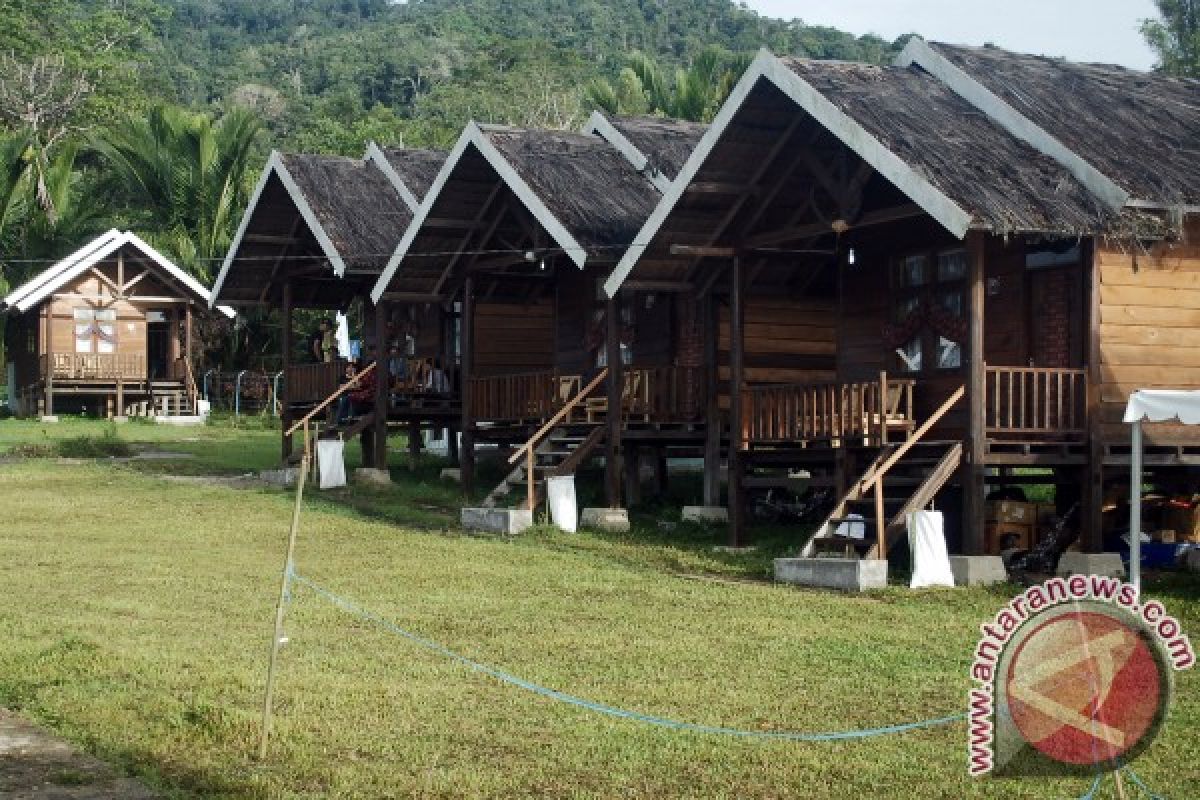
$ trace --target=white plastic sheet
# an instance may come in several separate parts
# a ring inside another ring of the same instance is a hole
[[[849,514],[838,526],[835,530],[835,535],[840,537],[858,539],[860,540],[865,539],[865,520],[863,516],[858,514]]]
[[[346,485],[346,477],[344,461],[344,442],[339,439],[323,439],[317,441],[318,484],[320,489],[338,488]]]
[[[954,583],[944,533],[944,521],[942,511],[917,511],[909,514],[907,521],[908,536],[912,555],[913,571],[910,588],[920,588],[938,586],[953,587]]]
[[[574,479],[573,475],[547,477],[547,495],[552,523],[565,532],[572,533],[577,532],[577,503]]]
[[[348,324],[348,319],[343,313],[337,312],[335,318],[335,340],[339,357],[346,359],[351,358],[350,340]]]
[[[1159,422],[1177,419],[1186,424],[1200,424],[1200,391],[1186,390],[1156,390],[1140,389],[1131,393],[1125,413],[1124,422],[1131,423],[1144,420],[1154,422]]]

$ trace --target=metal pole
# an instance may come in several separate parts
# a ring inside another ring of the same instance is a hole
[[[309,455],[306,447],[297,476],[297,489],[285,560],[275,618],[274,631],[270,653],[264,701],[262,725],[258,757],[260,761],[266,759],[272,719],[274,682],[279,649],[284,641],[283,632],[284,617],[293,572],[294,554],[298,531],[304,486],[308,470]]]
[[[240,416],[240,409],[241,389],[242,379],[246,372],[246,370],[241,370],[238,374],[235,381],[235,416]]]
[[[272,413],[277,416],[280,414],[282,405],[279,399],[279,382],[284,372],[279,370],[275,375],[272,381],[272,391],[273,395],[272,404]]]
[[[1141,494],[1143,471],[1143,455],[1142,424],[1139,420],[1134,422],[1131,429],[1130,518],[1130,580],[1140,595],[1141,508]]]

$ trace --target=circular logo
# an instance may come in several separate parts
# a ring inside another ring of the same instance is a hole
[[[1169,702],[1170,674],[1157,646],[1136,623],[1131,624],[1113,608],[1094,607],[1052,615],[1029,629],[1014,649],[1004,677],[1008,708],[1013,723],[1027,743],[1049,758],[1066,764],[1091,766],[1130,760],[1153,740]]]

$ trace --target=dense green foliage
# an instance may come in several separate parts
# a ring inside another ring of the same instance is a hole
[[[1200,77],[1200,0],[1154,0],[1162,18],[1143,21],[1142,31],[1147,41],[1159,56],[1161,69],[1169,73],[1182,76]]]

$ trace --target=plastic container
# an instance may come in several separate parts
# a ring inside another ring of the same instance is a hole
[[[547,496],[551,520],[554,525],[566,532],[574,534],[577,530],[578,514],[575,484],[573,475],[547,477]]]

